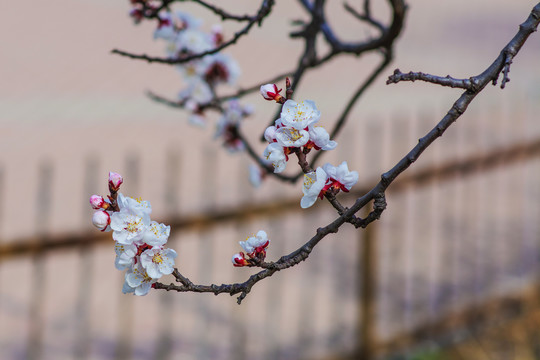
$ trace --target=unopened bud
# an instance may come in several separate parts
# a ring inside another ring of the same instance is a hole
[[[108,204],[107,204],[102,196],[96,195],[92,195],[89,200],[90,203],[93,209],[97,210],[100,209],[106,209]]]
[[[278,93],[282,90],[277,88],[276,84],[265,84],[267,85],[262,85],[260,88],[260,92],[263,97],[267,100],[272,101],[270,100],[275,100],[276,102],[280,102],[283,97]]]
[[[268,126],[264,133],[264,137],[269,143],[276,142],[276,130],[277,130],[275,126]]]
[[[120,186],[123,182],[123,179],[121,175],[117,173],[113,172],[109,172],[109,187],[110,191],[114,191],[115,192],[119,190]]]
[[[250,264],[248,262],[245,258],[245,256],[243,252],[241,252],[233,255],[232,260],[233,265],[236,267],[242,267]]]
[[[103,211],[97,211],[93,214],[92,221],[93,225],[97,227],[99,230],[104,231],[106,230],[110,223],[110,216],[107,212]]]

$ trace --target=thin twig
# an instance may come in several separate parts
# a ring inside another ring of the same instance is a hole
[[[224,42],[220,45],[213,49],[199,53],[183,56],[179,58],[170,58],[154,57],[144,54],[135,54],[114,48],[111,53],[127,57],[133,59],[144,60],[150,63],[175,64],[180,64],[188,62],[192,60],[199,59],[205,56],[217,53],[226,48],[236,43],[240,38],[248,33],[254,24],[261,24],[263,19],[269,15],[276,0],[263,0],[260,8],[255,16],[253,16],[246,26],[242,29],[235,33],[233,37],[228,41]]]

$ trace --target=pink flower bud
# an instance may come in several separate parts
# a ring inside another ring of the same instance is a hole
[[[117,173],[113,172],[109,172],[109,187],[110,191],[118,191],[120,186],[123,182],[123,179],[121,175]]]
[[[107,229],[110,223],[110,216],[107,212],[103,211],[97,211],[93,214],[92,221],[93,225],[97,227],[99,230],[104,231]]]
[[[92,208],[96,210],[104,208],[106,203],[103,197],[98,195],[92,195],[89,200],[90,204],[91,204]]]
[[[263,97],[267,100],[271,101],[272,100],[278,101],[283,97],[278,93],[282,90],[280,88],[279,91],[276,85],[277,84],[265,84],[267,85],[262,85],[260,88],[260,92]]]
[[[245,256],[243,252],[241,252],[233,255],[232,260],[233,265],[236,267],[242,267],[250,264],[248,262],[245,258]]]

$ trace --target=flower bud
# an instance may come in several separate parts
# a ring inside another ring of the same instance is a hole
[[[107,204],[102,196],[96,195],[92,195],[89,200],[89,201],[91,205],[94,210],[103,209],[108,207]]]
[[[239,252],[239,253],[234,254],[232,258],[232,262],[235,267],[242,267],[250,264],[248,262],[245,258],[245,256],[243,252]]]
[[[260,92],[263,97],[267,100],[272,101],[270,100],[274,100],[279,103],[282,98],[282,96],[278,94],[281,90],[280,88],[279,91],[276,85],[277,84],[265,84],[267,85],[262,85],[260,88]]]
[[[123,179],[121,175],[117,173],[113,172],[109,172],[109,190],[114,192],[118,191],[120,186],[123,182]]]
[[[107,229],[111,221],[110,216],[107,212],[103,211],[97,211],[93,214],[92,221],[93,225],[97,227],[99,230],[104,231]]]
[[[277,130],[275,126],[270,126],[265,130],[264,135],[265,138],[269,143],[276,142],[276,130]]]

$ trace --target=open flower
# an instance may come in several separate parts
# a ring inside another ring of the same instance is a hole
[[[142,240],[145,232],[150,224],[150,217],[146,214],[137,212],[132,209],[124,208],[118,212],[114,212],[111,217],[111,222],[110,226],[113,231],[113,239],[121,244],[129,245]]]
[[[311,172],[304,175],[303,190],[304,195],[301,200],[301,208],[308,208],[312,206],[320,195],[322,191],[326,184],[328,177],[326,173],[322,167],[318,167],[315,172]]]
[[[143,267],[139,261],[138,263],[127,271],[125,275],[125,282],[127,286],[123,286],[123,292],[128,293],[132,292],[138,296],[143,296],[147,294],[151,288],[153,283],[154,283],[158,280],[149,276],[146,271]]]
[[[135,258],[138,251],[136,246],[132,244],[130,245],[126,245],[116,242],[115,247],[116,256],[115,261],[115,266],[118,270],[122,270],[130,268],[135,264]]]
[[[309,133],[305,130],[298,130],[293,127],[281,127],[276,130],[275,134],[277,143],[284,147],[300,147],[306,144],[309,140]]]
[[[130,197],[125,196],[121,193],[118,193],[118,197],[117,201],[120,210],[127,210],[136,213],[141,214],[141,216],[149,216],[152,211],[150,203],[139,198],[135,199]]]
[[[309,143],[307,146],[311,145],[317,150],[330,150],[334,149],[337,145],[337,141],[330,140],[330,137],[327,131],[323,127],[319,126],[313,126],[308,128],[310,145]]]
[[[265,250],[269,244],[270,240],[269,241],[266,231],[260,230],[256,236],[252,236],[244,241],[240,241],[239,243],[246,252],[248,256],[253,257],[260,253],[265,251]]]
[[[163,275],[167,275],[172,273],[174,269],[174,259],[178,256],[175,250],[167,248],[154,247],[146,250],[140,255],[140,262],[146,271],[149,276],[154,279],[159,279]]]
[[[151,246],[162,246],[167,242],[170,235],[170,226],[164,224],[158,223],[152,220],[150,224],[144,233],[142,239],[143,242]]]
[[[327,175],[329,179],[329,181],[323,190],[326,190],[332,187],[343,191],[347,193],[358,180],[358,172],[354,171],[349,171],[348,166],[346,161],[343,161],[337,168],[328,163],[322,166]]]
[[[277,143],[270,143],[266,148],[263,154],[264,158],[274,166],[274,173],[280,173],[285,169],[286,165],[287,158],[281,145]]]
[[[320,111],[316,107],[314,102],[310,100],[306,100],[299,103],[292,100],[287,100],[282,108],[281,115],[281,123],[286,127],[293,127],[298,130],[303,130],[320,120]]]

